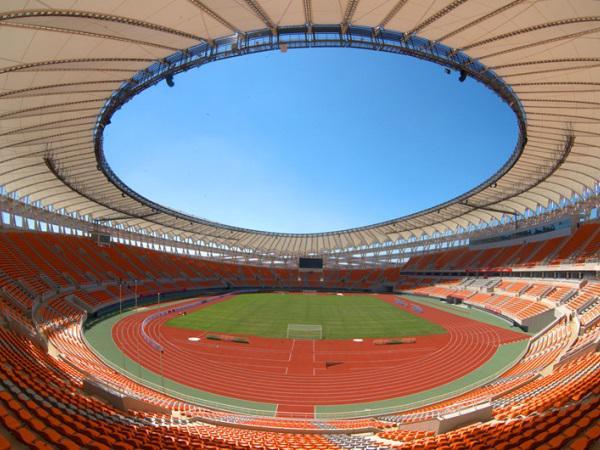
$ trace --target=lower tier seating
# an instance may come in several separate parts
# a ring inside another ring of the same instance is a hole
[[[600,356],[597,350],[600,339],[600,283],[593,280],[586,283],[510,278],[489,279],[473,277],[401,276],[398,267],[381,270],[325,270],[321,275],[307,274],[299,278],[297,271],[219,263],[119,245],[99,249],[87,238],[54,236],[50,239],[11,239],[11,233],[0,233],[0,317],[0,448],[67,449],[167,449],[192,448],[217,450],[340,449],[458,449],[463,448],[590,449],[599,438]],[[453,296],[469,304],[518,320],[530,319],[555,310],[565,314],[533,338],[519,361],[492,381],[453,398],[412,410],[379,417],[351,420],[283,419],[249,416],[207,409],[166,395],[135,382],[104,364],[86,345],[80,330],[86,312],[135,296],[228,286],[273,286],[368,288],[386,281],[411,292],[442,298]],[[439,434],[414,429],[420,422],[489,402],[492,408],[493,419]],[[83,391],[83,381],[90,377],[118,391],[127,393],[172,413],[151,413],[138,410],[120,411]],[[485,264],[485,260],[499,262],[518,257],[521,249],[466,254],[454,248],[444,256],[433,254],[408,264],[423,269],[458,264]],[[559,258],[561,263],[590,247],[589,239],[561,240],[562,252],[539,245],[550,257]],[[45,352],[39,344],[41,338],[47,339],[53,352]],[[377,431],[355,434],[366,427]]]

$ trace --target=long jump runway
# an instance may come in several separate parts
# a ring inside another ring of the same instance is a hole
[[[375,345],[372,338],[359,343],[349,340],[320,340],[312,341],[262,338],[249,336],[249,344],[207,340],[204,332],[162,326],[175,315],[170,314],[151,321],[146,328],[147,334],[163,346],[163,368],[165,377],[190,387],[234,398],[277,404],[280,415],[311,415],[316,405],[333,405],[375,401],[409,395],[448,383],[472,372],[492,357],[500,344],[518,341],[528,337],[525,335],[419,304],[420,316],[445,328],[445,334],[418,337],[415,344]],[[141,322],[155,310],[130,315],[113,326],[113,339],[127,356],[155,373],[160,373],[159,352],[146,343],[140,333]],[[393,295],[381,295],[381,299],[414,314],[413,303],[404,298],[404,305],[398,305]],[[191,342],[189,337],[199,337],[201,341]],[[208,307],[210,303],[197,308]]]

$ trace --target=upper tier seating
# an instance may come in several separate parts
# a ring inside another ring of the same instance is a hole
[[[600,228],[600,224],[596,223],[587,223],[585,224],[581,224],[571,236],[559,249],[551,261],[552,264],[559,264],[580,256],[588,251],[588,246],[592,244],[597,233]]]
[[[599,241],[600,223],[597,221],[580,224],[571,236],[553,238],[542,241],[531,242],[526,244],[496,247],[481,250],[469,248],[453,249],[415,256],[410,258],[403,268],[405,271],[498,269],[512,267],[532,267],[538,265],[583,263],[587,261],[597,261],[600,255]]]

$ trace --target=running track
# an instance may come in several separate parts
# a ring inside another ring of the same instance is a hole
[[[146,328],[147,333],[164,347],[163,364],[165,377],[188,386],[226,396],[255,401],[278,404],[278,415],[312,414],[316,405],[344,404],[374,401],[409,395],[448,383],[471,372],[491,358],[500,344],[522,340],[528,336],[418,304],[423,311],[419,316],[441,325],[447,330],[446,334],[418,337],[415,344],[393,345],[374,345],[371,339],[358,344],[351,341],[307,341],[250,337],[250,345],[201,339],[200,343],[188,341],[189,337],[204,337],[204,332],[161,326],[174,315],[170,314],[153,321]],[[157,310],[133,314],[118,322],[113,328],[113,339],[126,355],[156,373],[160,373],[158,352],[144,342],[139,330],[143,319]],[[395,305],[395,296],[381,295],[381,299],[413,313],[411,301],[404,299],[407,306]],[[326,369],[325,361],[337,363]]]

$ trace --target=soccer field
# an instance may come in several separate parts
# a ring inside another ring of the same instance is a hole
[[[416,336],[446,333],[444,328],[387,303],[373,296],[343,296],[329,295],[260,293],[238,295],[230,299],[175,318],[167,322],[166,326],[233,334],[261,336],[275,338],[286,338],[287,334],[288,324],[301,324],[322,325],[323,339],[373,338]]]

